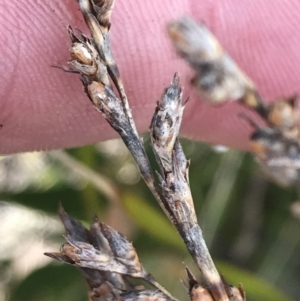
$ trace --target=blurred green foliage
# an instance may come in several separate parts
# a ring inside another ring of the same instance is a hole
[[[2,252],[0,264],[1,273],[0,280],[0,300],[23,301],[35,300],[44,301],[87,300],[87,287],[79,271],[72,267],[44,259],[42,251],[55,251],[63,241],[63,229],[57,225],[57,211],[60,201],[70,215],[88,225],[95,214],[132,240],[144,265],[162,284],[181,300],[187,300],[186,291],[180,280],[185,278],[183,262],[197,272],[179,236],[164,215],[136,171],[133,160],[120,141],[110,141],[100,144],[66,151],[67,155],[97,174],[94,181],[77,166],[68,163],[54,153],[32,156],[24,163],[32,166],[36,160],[41,160],[43,168],[37,167],[37,179],[33,177],[34,171],[26,171],[26,167],[20,170],[19,155],[3,158],[0,162],[3,178],[11,177],[12,173],[22,176],[26,184],[20,185],[16,176],[16,186],[10,178],[9,184],[0,186],[1,215],[0,248]],[[263,175],[251,155],[236,151],[218,152],[205,144],[184,140],[183,144],[187,157],[191,158],[190,177],[191,187],[199,220],[212,255],[221,273],[225,275],[229,282],[235,285],[243,282],[247,295],[247,301],[270,300],[275,301],[296,300],[300,294],[300,220],[292,215],[290,209],[291,204],[297,200],[298,194],[295,189],[282,188],[268,181]],[[24,214],[30,211],[38,217],[39,223],[29,226]],[[96,179],[103,182],[117,197],[112,201],[108,193],[95,184]],[[148,146],[147,150],[151,162],[156,166],[153,154]],[[21,215],[16,213],[17,208],[27,209]],[[34,253],[31,249],[36,245],[43,247]],[[19,262],[28,264],[27,268],[19,268]],[[29,234],[25,241],[23,232]],[[149,142],[146,136],[145,145]],[[25,242],[29,242],[25,249]],[[13,205],[11,210],[6,209]]]

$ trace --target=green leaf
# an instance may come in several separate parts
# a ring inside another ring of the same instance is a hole
[[[227,263],[218,261],[216,264],[219,271],[225,278],[229,283],[235,285],[236,287],[238,283],[242,283],[244,289],[246,293],[247,299],[255,300],[260,301],[294,301],[291,299],[276,287],[272,285],[263,279],[256,275],[247,271],[234,266]]]
[[[176,230],[167,219],[164,215],[159,212],[147,203],[147,201],[143,199],[139,196],[135,194],[130,193],[126,193],[122,195],[122,197],[126,210],[139,227],[148,233],[155,238],[159,240],[165,244],[178,248],[178,250],[182,251],[186,249],[181,239]]]
[[[45,301],[63,301],[67,300],[78,301],[82,301],[87,300],[88,287],[85,283],[84,279],[78,269],[62,264],[51,264],[35,271],[32,273],[17,286],[14,288],[10,297],[10,301],[30,301],[34,300]]]
[[[69,188],[63,188],[59,189],[55,189],[49,190],[45,192],[24,192],[16,194],[10,193],[0,193],[0,198],[6,200],[10,200],[33,209],[40,210],[46,213],[57,215],[59,204],[61,202],[68,213],[74,217],[82,219],[86,218],[85,204],[83,202],[80,194],[76,190]]]

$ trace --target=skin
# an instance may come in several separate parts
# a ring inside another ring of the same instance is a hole
[[[154,6],[154,1],[117,0],[112,19],[112,44],[114,55],[120,70],[138,128],[141,133],[147,131],[156,102],[163,90],[170,82],[176,70],[179,74],[184,87],[184,98],[190,95],[191,99],[185,110],[182,132],[184,136],[212,143],[247,149],[249,145],[249,135],[252,129],[245,121],[237,116],[240,111],[252,116],[254,115],[234,102],[216,107],[212,107],[202,102],[190,85],[193,72],[175,53],[165,31],[167,22],[183,15],[191,15],[198,20],[203,21],[214,33],[227,51],[256,84],[263,97],[270,100],[280,96],[287,96],[298,92],[300,68],[300,33],[299,28],[300,6],[296,0],[283,1],[279,0],[270,1],[222,0],[207,1],[189,0],[159,0]],[[59,69],[51,68],[53,64],[65,64],[69,57],[68,50],[70,45],[65,25],[70,25],[87,31],[75,0],[55,0],[49,1],[23,0],[2,0],[0,7],[0,23],[1,41],[0,73],[2,77],[0,88],[1,99],[0,104],[0,155],[27,151],[44,150],[79,146],[117,137],[100,115],[94,109],[85,95],[77,75],[65,73]]]

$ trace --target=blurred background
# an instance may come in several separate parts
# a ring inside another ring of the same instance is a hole
[[[60,202],[68,213],[88,227],[96,213],[103,221],[126,235],[136,248],[143,264],[161,284],[181,300],[188,300],[185,288],[180,279],[185,280],[184,263],[199,276],[179,236],[165,217],[138,173],[132,158],[120,140],[114,140],[71,150],[44,153],[29,153],[0,157],[0,301],[36,301],[87,301],[87,286],[79,271],[75,268],[52,260],[42,254],[47,251],[58,251],[63,241],[64,232],[57,213]],[[279,187],[266,177],[250,154],[218,147],[212,147],[197,142],[182,140],[187,158],[191,158],[190,181],[197,214],[207,243],[220,272],[233,285],[243,284],[249,301],[285,301],[299,300],[300,290],[300,210],[299,195],[296,189]],[[154,157],[148,147],[149,158],[157,170]],[[145,136],[145,144],[149,146],[149,138]]]

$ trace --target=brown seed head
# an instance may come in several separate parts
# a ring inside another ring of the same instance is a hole
[[[297,138],[299,134],[299,125],[300,113],[299,109],[296,104],[296,97],[290,98],[282,98],[277,100],[272,104],[271,104],[269,108],[269,112],[267,117],[268,121],[272,127],[276,127],[287,137],[293,138]]]
[[[76,43],[73,43],[71,48],[70,49],[70,54],[72,59],[77,61],[80,63],[91,66],[93,62],[94,61],[91,53],[87,46],[85,44],[78,42],[74,42]]]
[[[190,300],[193,301],[213,301],[213,299],[211,295],[207,289],[206,289],[199,285],[201,284],[195,284],[190,293]]]

